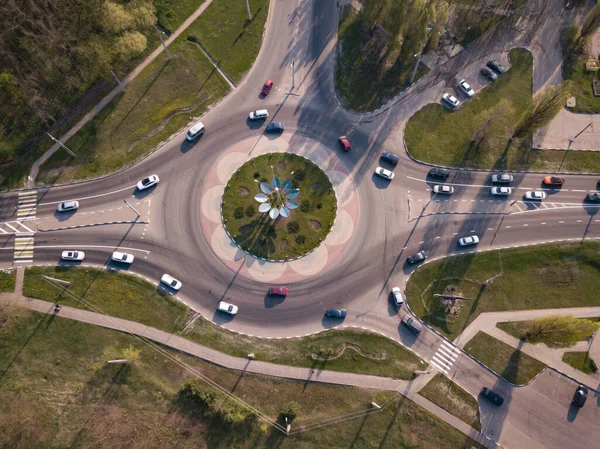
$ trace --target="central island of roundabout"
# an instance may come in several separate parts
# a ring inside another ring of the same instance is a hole
[[[206,239],[217,257],[227,266],[239,275],[262,282],[296,282],[319,273],[338,259],[351,240],[359,215],[359,199],[349,171],[334,151],[313,140],[301,136],[285,134],[271,141],[266,137],[246,139],[229,148],[217,161],[205,180],[201,194],[201,226]]]

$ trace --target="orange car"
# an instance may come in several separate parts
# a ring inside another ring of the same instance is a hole
[[[549,185],[563,185],[565,182],[565,178],[560,176],[548,176],[544,178],[544,184]]]

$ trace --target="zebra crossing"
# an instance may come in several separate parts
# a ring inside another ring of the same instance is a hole
[[[24,222],[36,219],[37,191],[28,191],[26,192],[19,192],[17,211],[17,222],[0,223],[0,233],[9,233],[5,231],[6,227],[14,232],[15,236],[14,253],[14,263],[33,263],[34,237],[35,232],[33,227],[28,227]]]
[[[461,349],[444,340],[439,346],[436,352],[433,357],[430,361],[430,365],[434,367],[439,371],[445,374],[449,372],[453,364],[461,353]]]
[[[35,219],[36,215],[37,197],[37,191],[29,191],[27,192],[19,192],[17,214],[17,220],[20,221]]]

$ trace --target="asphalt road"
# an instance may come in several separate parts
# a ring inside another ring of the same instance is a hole
[[[464,76],[479,90],[485,83],[476,73],[490,56],[505,62],[508,49],[514,45],[527,45],[535,36],[528,27],[543,31],[560,23],[560,16],[551,21],[536,10],[562,10],[561,1],[532,2],[532,12],[522,21],[507,20],[506,43],[483,38],[375,113],[360,115],[343,110],[336,101],[333,87],[338,10],[334,2],[302,1],[271,2],[263,45],[254,66],[242,83],[202,118],[207,133],[195,143],[188,143],[183,132],[142,162],[122,172],[93,181],[38,189],[35,212],[28,213],[23,224],[35,228],[32,264],[58,264],[62,249],[79,249],[86,252],[86,263],[135,272],[157,282],[165,271],[184,282],[179,297],[213,321],[235,331],[267,337],[302,335],[341,325],[357,326],[379,331],[406,345],[430,363],[436,357],[444,340],[427,329],[416,339],[399,324],[402,314],[389,302],[390,287],[404,284],[414,268],[405,264],[406,256],[424,248],[432,259],[454,254],[569,239],[582,240],[600,237],[596,206],[586,206],[582,200],[587,192],[596,190],[598,176],[569,175],[563,188],[550,188],[541,184],[543,174],[517,173],[509,197],[491,196],[489,172],[454,170],[446,182],[456,188],[452,196],[433,194],[427,166],[413,161],[404,150],[403,131],[408,118],[427,103],[436,102]],[[353,177],[360,203],[360,216],[348,248],[336,262],[317,275],[289,286],[292,293],[282,302],[266,296],[267,285],[245,277],[225,265],[214,253],[200,227],[200,198],[205,178],[213,171],[217,160],[239,142],[249,138],[264,139],[264,124],[257,125],[246,120],[249,111],[261,108],[270,110],[269,120],[285,122],[286,132],[323,143],[343,161]],[[597,405],[594,400],[578,417],[570,419],[567,397],[575,388],[567,381],[556,382],[550,391],[540,387],[543,377],[527,387],[513,388],[462,354],[455,363],[440,368],[475,395],[484,386],[498,386],[510,399],[500,412],[482,404],[483,432],[507,447],[590,448],[599,438]],[[16,261],[14,248],[29,232],[11,233],[9,225],[19,218],[19,192],[6,192],[0,198],[0,240],[0,266],[28,263]],[[392,183],[372,176],[382,151],[393,151],[401,157]],[[241,310],[234,320],[216,313],[216,305],[221,299],[237,304]],[[109,262],[115,248],[135,254],[136,261],[129,267]],[[153,173],[160,175],[161,184],[142,193],[134,185],[142,178]],[[325,309],[342,306],[350,312],[344,323],[323,317]],[[73,199],[80,201],[80,209],[73,214],[56,213],[57,203]],[[522,200],[525,190],[544,189],[549,197],[540,203]],[[456,244],[459,237],[476,234],[482,241],[475,247],[461,248]],[[349,135],[354,149],[344,154],[336,144],[339,134]],[[258,94],[266,78],[274,80],[276,86],[265,99]],[[52,229],[89,225],[64,231]],[[105,224],[114,221],[126,221],[122,224]]]

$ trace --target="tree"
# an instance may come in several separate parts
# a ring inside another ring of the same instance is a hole
[[[570,315],[554,315],[533,320],[527,330],[525,336],[526,340],[533,343],[541,342],[551,347],[565,347],[572,346],[579,341],[585,340],[593,333],[600,328],[600,323],[585,319],[580,319]]]
[[[300,406],[296,401],[291,401],[284,404],[281,410],[281,416],[286,417],[287,417],[289,421],[291,421],[297,416],[299,412],[301,407]]]
[[[566,105],[566,101],[571,92],[571,82],[567,81],[556,86],[552,86],[535,95],[531,104],[527,111],[522,115],[514,132],[512,137],[521,137],[531,133],[544,126],[551,121],[562,108]]]
[[[131,343],[127,348],[123,348],[122,351],[123,358],[127,360],[130,364],[140,359],[141,350],[137,348],[135,348]]]
[[[117,51],[121,60],[128,60],[140,55],[143,52],[147,45],[147,37],[138,31],[131,31],[123,34],[117,41]]]
[[[116,34],[119,34],[132,28],[134,24],[134,16],[128,12],[123,5],[107,1],[104,3],[102,22],[103,28],[108,32]]]

